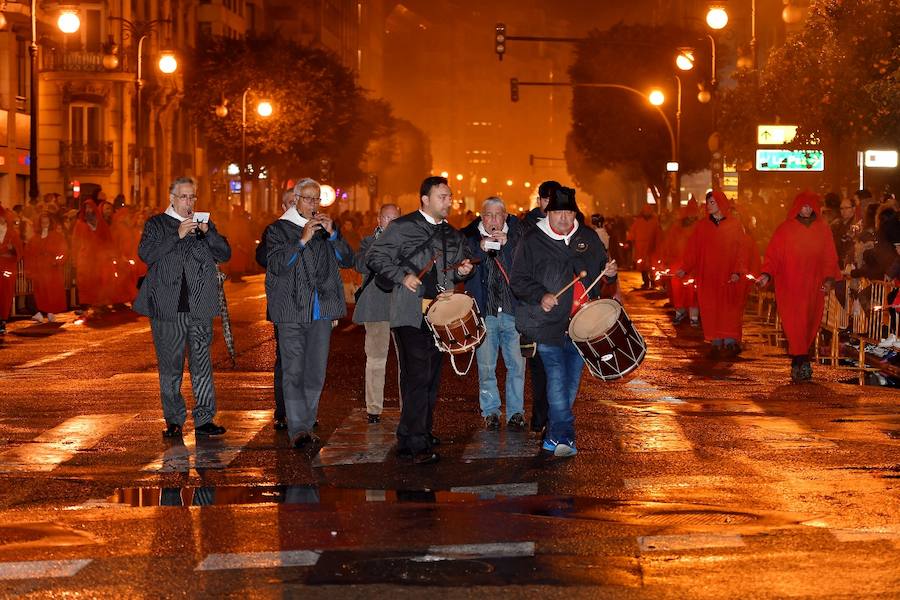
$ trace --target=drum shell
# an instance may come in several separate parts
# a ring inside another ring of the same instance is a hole
[[[472,351],[479,345],[485,336],[486,330],[482,319],[478,311],[477,304],[469,294],[454,293],[454,296],[463,295],[471,298],[471,306],[456,318],[452,318],[441,324],[435,324],[429,317],[435,304],[431,304],[426,312],[425,319],[434,336],[439,349],[450,354],[460,354]]]
[[[589,339],[583,340],[571,339],[594,377],[607,381],[622,378],[636,369],[642,362],[646,354],[646,343],[631,321],[624,309],[620,307],[619,316],[606,331],[593,336]],[[597,302],[608,302],[608,300],[596,300],[582,306],[578,313],[587,309]],[[573,321],[579,316],[577,312]]]

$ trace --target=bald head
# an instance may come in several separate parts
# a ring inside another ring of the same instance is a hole
[[[383,230],[395,219],[400,216],[399,207],[395,204],[385,204],[380,208],[378,219],[378,224]]]

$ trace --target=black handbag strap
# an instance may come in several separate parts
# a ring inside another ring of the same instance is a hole
[[[443,228],[444,224],[439,224],[431,233],[427,239],[413,250],[413,251],[405,256],[399,256],[398,265],[405,266],[412,268],[414,273],[417,271],[415,265],[411,263],[410,259],[417,254],[429,246],[439,230]]]

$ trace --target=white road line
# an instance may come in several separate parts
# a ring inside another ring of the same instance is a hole
[[[641,552],[692,550],[716,548],[727,548],[744,547],[745,543],[740,535],[709,534],[700,533],[696,534],[685,534],[650,536],[641,536],[637,538]]]
[[[172,440],[163,454],[143,467],[142,471],[165,472],[187,472],[192,468],[200,470],[205,469],[222,469],[228,466],[246,446],[271,419],[271,410],[248,410],[246,411],[220,411],[215,419],[228,429],[224,436],[216,438],[201,438],[198,444],[194,432],[186,432],[182,444]]]
[[[321,552],[306,550],[296,550],[294,551],[260,552],[225,554],[210,554],[194,569],[198,571],[209,571],[243,569],[256,569],[305,566],[313,566],[318,562]]]
[[[431,546],[426,555],[414,557],[412,560],[416,562],[429,562],[461,560],[526,557],[535,556],[535,542],[506,542],[499,543]]]
[[[499,496],[511,497],[520,496],[528,496],[537,495],[538,491],[538,482],[531,482],[529,483],[495,484],[488,485],[466,486],[451,487],[450,491],[456,493],[462,493],[475,494],[484,499],[490,499]]]
[[[740,425],[742,430],[741,438],[763,443],[767,446],[780,450],[810,449],[835,447],[835,444],[812,433],[807,427],[796,421],[785,417],[771,416],[740,416],[731,419]]]
[[[12,580],[71,577],[93,561],[89,559],[81,559],[79,560],[59,560],[37,561],[7,562],[0,563],[0,580]]]
[[[64,462],[72,458],[77,452],[94,446],[109,433],[134,418],[135,414],[99,414],[83,415],[71,418],[54,428],[46,431],[31,441],[0,453],[0,472],[20,471],[31,472],[46,472],[51,471]]]
[[[831,532],[838,542],[844,543],[855,542],[864,542],[886,540],[895,541],[900,540],[900,532],[883,528],[862,528],[858,529],[833,529]]]
[[[365,409],[360,408],[352,411],[339,428],[335,430],[313,461],[313,467],[323,467],[343,465],[383,463],[396,442],[395,430],[399,421],[399,409],[387,409],[382,412],[380,424],[368,424]]]
[[[109,337],[104,336],[102,341],[92,342],[71,350],[55,354],[42,358],[33,360],[13,367],[15,369],[28,369],[59,361],[87,350],[95,348],[99,346],[109,346],[134,335],[146,333],[151,331],[151,327],[148,326],[128,331],[118,335]]]

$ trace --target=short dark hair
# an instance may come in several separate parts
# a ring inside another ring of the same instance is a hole
[[[841,198],[839,194],[835,192],[827,192],[824,197],[824,203],[826,207],[833,209],[839,208],[841,202]]]
[[[560,183],[554,180],[549,180],[541,183],[538,188],[538,196],[545,199],[550,197],[554,194],[556,190],[560,189],[562,186]]]
[[[861,200],[870,199],[873,197],[871,192],[867,189],[861,189],[853,194]]]
[[[424,179],[420,187],[420,197],[429,195],[433,187],[443,184],[449,186],[447,178],[440,176],[430,176]]]

